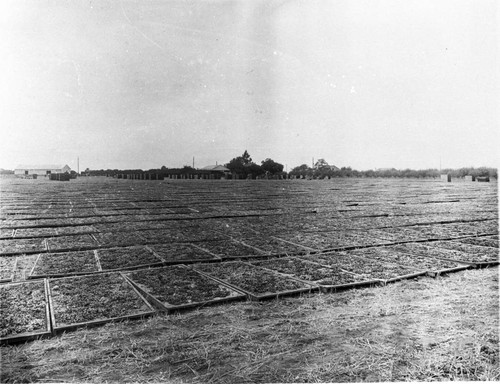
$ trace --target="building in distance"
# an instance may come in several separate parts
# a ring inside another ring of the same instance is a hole
[[[220,165],[209,165],[204,167],[203,166],[202,170],[214,171],[225,172],[223,173],[230,172],[230,170],[224,166]]]
[[[52,174],[71,172],[71,168],[67,165],[55,165],[19,165],[15,168],[14,173],[15,175],[26,176],[31,175],[35,175],[44,176]]]

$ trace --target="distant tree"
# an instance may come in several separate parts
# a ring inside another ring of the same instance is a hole
[[[293,168],[289,173],[290,176],[299,177],[311,176],[313,174],[313,170],[307,164],[303,164],[299,166]]]
[[[246,149],[241,157],[241,159],[244,165],[248,165],[252,163],[252,159]]]
[[[242,157],[241,156],[239,157],[233,158],[229,163],[225,164],[225,167],[229,169],[233,174],[241,175],[245,175],[245,168]]]
[[[321,170],[326,168],[330,169],[330,165],[324,160],[326,159],[320,159],[314,164],[314,168],[318,170]]]
[[[306,172],[311,169],[310,168],[307,164],[303,164],[294,168],[293,168],[291,172]]]
[[[322,179],[326,177],[330,178],[334,176],[334,171],[332,168],[325,159],[319,159],[314,165],[314,177]]]
[[[246,176],[251,175],[252,178],[255,178],[257,176],[259,176],[265,173],[265,172],[261,166],[252,162],[252,163],[245,165],[244,165],[246,172]]]
[[[249,174],[253,177],[266,173],[262,168],[262,167],[252,162],[252,159],[246,149],[242,155],[232,159],[229,163],[225,164],[226,168],[230,170],[232,174],[238,175],[238,177],[242,177],[246,178]]]
[[[474,170],[477,176],[484,176],[497,177],[497,170],[494,168],[481,167]]]
[[[342,167],[341,170],[340,170],[343,177],[352,177],[354,176],[353,171],[351,167]]]
[[[261,166],[264,171],[272,175],[274,175],[283,172],[283,168],[284,168],[283,164],[278,163],[269,158],[267,158],[267,159],[261,162]]]

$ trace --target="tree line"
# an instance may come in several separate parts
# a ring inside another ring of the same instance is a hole
[[[481,167],[477,168],[471,167],[467,167],[456,169],[447,168],[442,170],[434,169],[427,169],[417,170],[407,169],[399,170],[394,168],[379,170],[371,170],[359,171],[346,166],[339,169],[310,167],[306,163],[292,169],[288,175],[297,178],[310,178],[319,179],[341,177],[356,177],[379,178],[438,178],[442,174],[449,174],[454,178],[463,178],[464,176],[471,175],[475,177],[484,176],[488,176],[491,178],[497,178],[497,168]]]
[[[465,167],[457,169],[446,168],[441,170],[435,169],[427,169],[417,170],[407,169],[399,170],[395,168],[359,171],[348,167],[338,167],[328,164],[324,159],[320,159],[311,166],[304,164],[295,167],[289,172],[284,172],[284,165],[270,158],[266,158],[258,164],[253,161],[246,149],[243,154],[232,159],[224,165],[229,171],[233,178],[255,178],[268,177],[322,179],[327,178],[350,177],[385,178],[438,178],[442,174],[449,174],[454,178],[462,178],[468,175],[476,177],[486,176],[497,179],[497,169],[489,167]],[[134,169],[118,170],[120,169],[94,170],[87,169],[81,173],[93,176],[100,176],[122,174],[152,173],[165,174],[193,174],[201,171],[186,165],[182,168],[169,168],[162,166],[161,168],[148,170]],[[0,169],[2,174],[8,174],[14,171]]]
[[[497,169],[488,167],[465,167],[457,169],[446,168],[441,170],[435,169],[429,169],[417,170],[407,169],[399,170],[395,168],[360,171],[347,167],[343,167],[339,168],[330,164],[324,159],[317,160],[312,167],[305,164],[295,167],[291,171],[287,173],[283,171],[284,165],[269,158],[262,161],[260,165],[253,162],[247,150],[246,149],[242,155],[234,158],[225,165],[233,174],[239,175],[244,178],[251,177],[258,177],[264,175],[280,175],[284,177],[301,178],[314,178],[319,179],[341,177],[398,178],[438,178],[442,174],[449,174],[454,178],[463,178],[464,176],[471,175],[475,177],[484,176],[488,176],[492,178],[497,178]]]

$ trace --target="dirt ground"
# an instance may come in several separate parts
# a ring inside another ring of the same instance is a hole
[[[1,348],[2,365],[1,382],[161,382],[184,383],[331,382],[463,380],[500,380],[499,353],[499,294],[498,267],[486,269],[465,271],[438,278],[427,277],[395,283],[384,287],[375,287],[328,294],[318,294],[261,302],[246,302],[203,308],[192,312],[106,325],[98,328],[78,330],[49,339]]]

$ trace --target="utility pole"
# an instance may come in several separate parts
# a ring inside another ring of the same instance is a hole
[[[191,167],[195,168],[195,158],[193,155],[193,166]]]
[[[80,173],[79,170],[79,157],[77,157],[77,173],[79,174]]]

